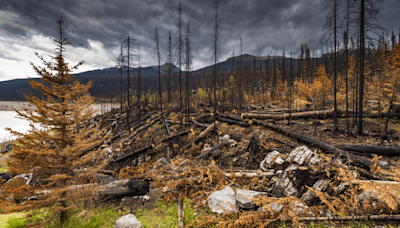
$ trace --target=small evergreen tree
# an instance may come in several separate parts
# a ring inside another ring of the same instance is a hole
[[[20,118],[26,119],[34,123],[40,123],[45,128],[35,128],[32,124],[29,133],[21,133],[7,129],[19,137],[13,146],[14,152],[8,162],[10,172],[30,174],[39,182],[31,187],[19,178],[5,184],[3,190],[16,198],[36,197],[34,201],[28,201],[24,207],[13,209],[18,210],[32,210],[38,213],[40,208],[52,208],[60,218],[61,225],[67,220],[67,211],[74,207],[75,200],[71,200],[73,195],[69,186],[78,184],[88,179],[79,177],[75,172],[83,167],[87,167],[95,158],[93,154],[97,151],[87,154],[85,158],[80,158],[84,151],[106,140],[106,136],[101,136],[98,128],[93,126],[86,127],[79,127],[79,125],[93,116],[94,112],[90,107],[94,100],[88,93],[91,83],[84,85],[77,80],[73,81],[72,70],[77,69],[81,62],[71,68],[64,59],[65,46],[69,44],[63,34],[62,26],[64,21],[60,18],[57,22],[59,39],[51,39],[57,44],[56,55],[51,57],[53,61],[47,61],[40,55],[35,53],[43,63],[44,67],[36,66],[32,63],[33,68],[41,78],[41,83],[29,79],[31,86],[43,93],[46,99],[25,96],[28,102],[34,106],[33,110],[24,109],[24,111],[15,110]],[[96,168],[101,170],[103,164]]]

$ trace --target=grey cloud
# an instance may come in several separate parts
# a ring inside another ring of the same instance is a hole
[[[140,42],[142,50],[151,56],[143,57],[143,64],[152,64],[152,55],[154,48],[154,28],[159,29],[162,52],[165,60],[169,30],[173,36],[173,42],[175,44],[177,15],[179,0],[156,1],[126,0],[111,1],[101,0],[94,1],[86,0],[61,0],[43,1],[5,0],[5,4],[0,6],[0,12],[12,12],[18,14],[18,21],[6,23],[0,23],[0,29],[16,36],[30,37],[30,28],[47,36],[56,37],[55,22],[62,15],[65,20],[65,30],[68,38],[74,46],[90,48],[89,40],[100,41],[106,49],[117,49],[121,41],[129,35]],[[312,50],[320,48],[319,40],[322,35],[326,12],[322,11],[323,0],[277,0],[273,1],[259,0],[246,1],[240,0],[219,0],[221,53],[222,56],[230,56],[234,48],[238,55],[240,37],[243,37],[243,52],[258,55],[276,55],[282,53],[282,47],[285,46],[286,52],[299,52],[302,43],[306,43]],[[194,59],[208,65],[211,54],[212,39],[210,36],[213,28],[212,21],[214,13],[214,0],[205,0],[203,1],[182,1],[184,20],[190,22],[193,37],[192,47]],[[397,30],[400,17],[397,12],[400,7],[400,3],[391,1],[383,5],[384,13],[378,22],[391,30]]]

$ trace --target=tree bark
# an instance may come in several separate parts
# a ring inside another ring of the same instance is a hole
[[[342,144],[341,143],[340,148],[349,151],[354,151],[358,152],[371,153],[383,155],[400,156],[400,147],[390,146],[374,146],[358,145]]]

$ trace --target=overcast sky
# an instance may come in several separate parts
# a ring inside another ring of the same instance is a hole
[[[156,65],[154,55],[154,40],[155,28],[159,31],[162,62],[166,63],[167,53],[168,32],[172,33],[172,43],[176,42],[177,21],[179,0],[119,0],[115,1],[99,0],[1,0],[0,9],[0,81],[37,76],[28,63],[40,64],[34,53],[53,55],[55,51],[55,44],[48,38],[57,37],[55,20],[63,16],[65,34],[72,45],[67,47],[66,60],[74,65],[83,59],[84,63],[76,72],[113,67],[117,64],[116,60],[120,50],[120,43],[129,36],[137,40],[141,47],[141,58],[142,66]],[[240,51],[240,37],[243,37],[243,53],[259,56],[282,55],[283,45],[287,56],[291,51],[299,55],[301,43],[306,43],[310,50],[319,52],[320,46],[319,41],[324,32],[324,25],[327,12],[322,10],[325,1],[315,0],[218,0],[220,19],[220,44],[221,62],[231,56],[234,49],[236,56]],[[182,1],[183,15],[185,23],[189,22],[192,34],[193,68],[198,69],[211,64],[214,3],[214,0]],[[393,0],[386,0],[382,6],[382,14],[377,23],[390,31],[394,30],[397,34],[400,24],[400,3]]]

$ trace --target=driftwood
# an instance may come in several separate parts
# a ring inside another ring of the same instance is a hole
[[[342,144],[341,143],[340,148],[348,151],[352,151],[368,153],[372,153],[376,154],[385,155],[399,156],[400,154],[400,147],[392,146],[372,146],[358,145]]]
[[[228,144],[225,140],[212,147],[195,158],[197,160],[199,160],[206,157],[213,152],[223,147],[224,146],[228,145]]]
[[[333,116],[334,112],[333,110],[318,110],[316,111],[309,111],[305,112],[293,113],[287,114],[289,113],[277,114],[267,114],[247,113],[242,113],[241,118],[242,116],[242,119],[246,118],[251,119],[268,119],[281,120],[290,118],[308,118],[315,117],[316,114],[318,117],[322,116],[329,117]],[[344,110],[338,109],[337,111],[338,115],[343,114],[344,114]]]
[[[214,123],[210,125],[194,139],[183,147],[186,149],[189,149],[192,145],[197,143],[204,137],[209,133],[213,131],[214,127]],[[218,124],[218,122],[215,122],[215,124]]]

